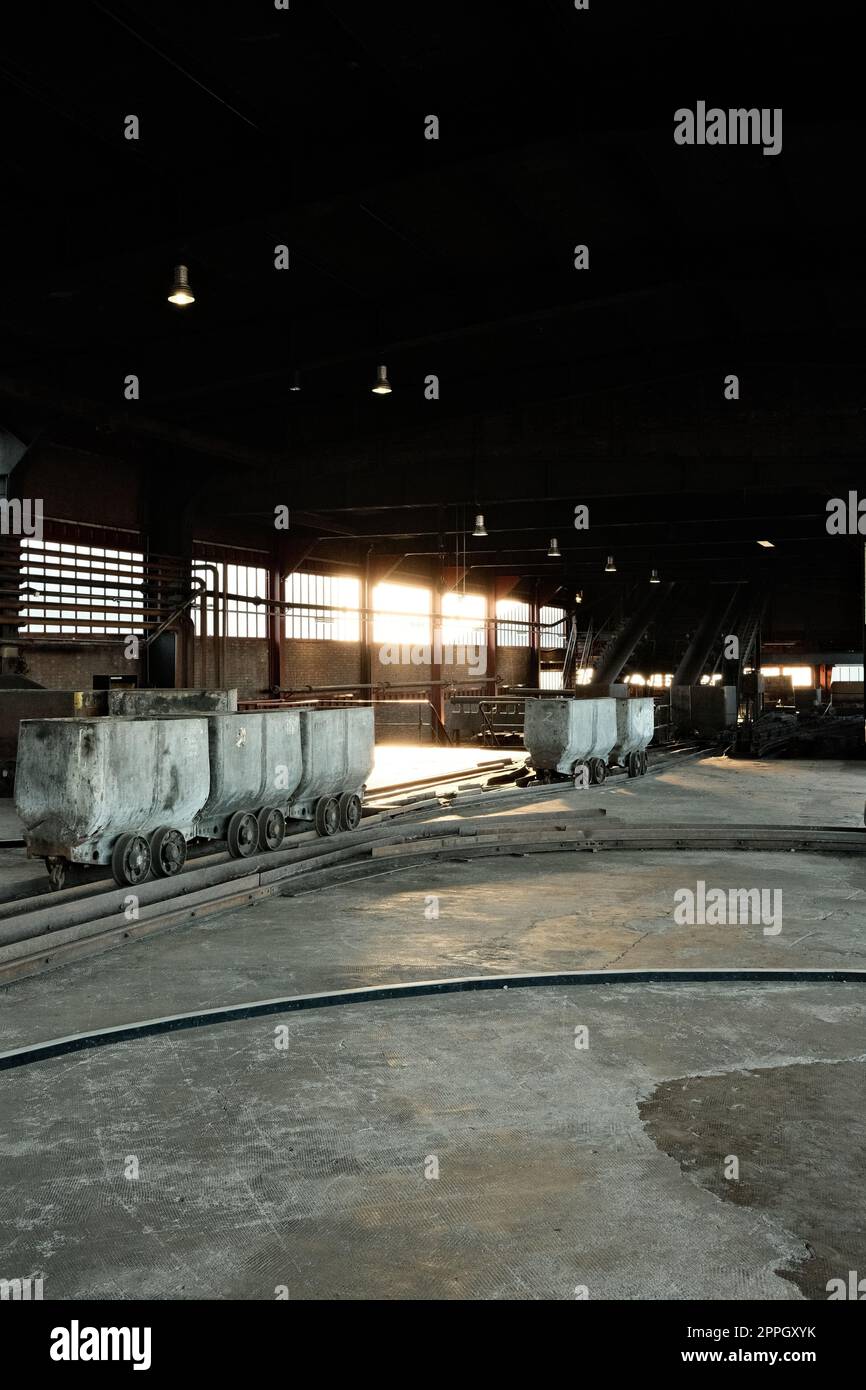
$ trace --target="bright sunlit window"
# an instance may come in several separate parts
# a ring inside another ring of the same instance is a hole
[[[360,638],[360,581],[356,578],[296,572],[286,577],[284,598],[287,603],[301,605],[286,610],[285,633],[288,638],[312,640],[329,640],[357,642]]]
[[[497,647],[530,647],[530,611],[529,604],[511,599],[501,599],[496,602],[497,636]]]
[[[864,665],[837,665],[833,666],[831,674],[831,683],[852,681],[859,682],[864,680]]]
[[[814,685],[814,673],[811,667],[805,666],[762,666],[761,673],[764,677],[791,676],[793,687],[809,687]]]
[[[143,553],[69,543],[21,539],[19,572],[20,618],[19,632],[33,634],[117,635],[143,632],[144,597],[142,587],[144,570]]]
[[[547,649],[559,649],[564,648],[566,641],[566,617],[564,608],[554,606],[542,606],[539,612],[540,634],[540,647]]]
[[[485,618],[486,614],[486,602],[483,595],[451,592],[443,595],[441,604],[442,620],[442,643],[446,645],[464,646],[469,645],[480,646],[486,644]]]
[[[373,641],[379,643],[406,644],[422,645],[431,642],[431,592],[429,588],[387,582],[383,582],[375,586],[372,593],[373,619]]]
[[[576,675],[576,685],[586,685],[591,684],[594,676],[594,668],[578,668]]]
[[[562,689],[562,671],[557,668],[541,669],[540,676],[540,689],[557,690]]]

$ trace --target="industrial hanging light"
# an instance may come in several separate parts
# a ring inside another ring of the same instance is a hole
[[[488,533],[485,526],[484,514],[480,513],[475,516],[475,528],[472,534],[474,538],[486,537]]]
[[[391,393],[392,389],[387,376],[387,369],[385,365],[379,365],[377,368],[377,375],[376,380],[371,388],[373,393],[378,394],[387,394]]]
[[[660,582],[657,569],[653,568],[651,571],[649,583],[653,584],[659,584]]]
[[[293,373],[291,383],[288,389],[292,392],[301,392],[300,375],[296,369]]]
[[[190,286],[187,266],[179,265],[174,268],[174,281],[167,301],[179,306],[186,306],[195,302],[195,297]]]
[[[551,538],[550,545],[547,554],[549,558],[561,558],[561,553],[559,549],[557,538]]]
[[[606,573],[616,573],[616,567],[613,555],[608,555],[605,570]]]
[[[583,594],[581,590],[576,591],[574,596],[574,600],[576,604],[581,604],[583,601]]]
[[[757,544],[763,548],[776,548],[773,542],[764,538],[763,540],[758,540]]]

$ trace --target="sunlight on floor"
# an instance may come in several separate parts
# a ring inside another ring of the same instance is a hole
[[[381,744],[376,746],[374,770],[368,783],[368,789],[464,770],[474,770],[478,764],[491,764],[513,756],[521,760],[525,755],[519,750],[507,750],[443,747],[420,747],[416,744]]]

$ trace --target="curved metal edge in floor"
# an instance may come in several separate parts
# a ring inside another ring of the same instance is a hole
[[[866,983],[866,969],[826,969],[674,968],[660,969],[546,972],[523,974],[471,976],[360,987],[284,997],[167,1016],[51,1040],[0,1054],[0,1070],[7,1070],[85,1050],[202,1027],[284,1013],[474,991],[502,990],[549,986],[708,983]]]

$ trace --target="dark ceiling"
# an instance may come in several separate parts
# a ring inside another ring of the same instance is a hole
[[[4,252],[0,276],[0,422],[43,449],[54,444],[138,462],[154,483],[215,512],[267,513],[276,501],[317,513],[323,530],[375,536],[420,556],[451,546],[460,508],[483,507],[491,537],[473,551],[476,564],[528,574],[544,572],[548,534],[558,534],[573,579],[597,572],[609,548],[635,573],[654,563],[675,579],[749,579],[768,562],[797,575],[819,554],[825,571],[853,575],[855,543],[826,537],[825,500],[861,482],[864,437],[863,118],[858,48],[831,7],[589,3],[411,3],[171,4],[158,0],[109,0],[105,3],[30,4],[4,16],[0,63]],[[702,99],[721,106],[783,107],[783,149],[680,147],[673,142],[673,111]],[[183,311],[165,303],[173,265],[187,262],[197,302]],[[377,363],[386,362],[394,393],[380,398],[369,391]],[[590,503],[590,532],[570,527],[575,502]],[[123,400],[125,374],[140,376],[141,401]],[[740,401],[722,398],[726,373],[740,376]],[[573,269],[575,244],[589,245],[590,270]],[[440,140],[424,139],[424,116],[439,115]],[[289,245],[290,270],[274,269],[275,245]],[[141,139],[123,139],[126,115],[139,116]],[[427,375],[439,377],[440,400],[424,399]],[[754,543],[767,535],[778,543],[769,559]]]

